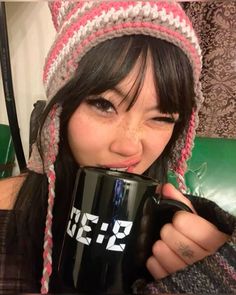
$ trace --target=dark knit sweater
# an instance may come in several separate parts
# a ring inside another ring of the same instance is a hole
[[[205,258],[202,260],[157,282],[148,283],[141,279],[134,284],[133,289],[133,293],[146,294],[169,293],[226,293],[236,293],[236,218],[222,210],[214,203],[205,199],[192,197],[191,199],[198,214],[214,224],[222,231],[230,235],[230,240],[226,243],[214,254]],[[31,268],[28,264],[25,258],[25,250],[24,239],[23,244],[19,246],[20,251],[14,252],[14,243],[6,250],[5,236],[7,231],[7,224],[9,220],[13,224],[15,219],[13,211],[8,211],[0,210],[0,294],[8,294],[24,292],[30,293],[34,292],[38,293],[40,290],[40,279],[36,279]],[[60,292],[67,292],[68,290],[60,288]],[[54,288],[49,292],[59,292]],[[18,240],[16,232],[15,240]],[[35,268],[39,268],[34,265]]]
[[[184,269],[173,274],[159,281],[148,283],[141,279],[134,284],[133,288],[133,292],[137,294],[147,294],[170,293],[189,293],[193,294],[200,293],[208,294],[219,293],[223,294],[236,293],[236,218],[224,211],[214,203],[205,199],[191,197],[191,200],[198,214],[214,224],[218,227],[218,229],[230,235],[230,239],[215,253],[189,266]]]

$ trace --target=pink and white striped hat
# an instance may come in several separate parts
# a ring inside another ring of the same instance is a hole
[[[103,41],[121,36],[139,34],[160,38],[176,45],[187,55],[193,70],[195,96],[197,107],[192,113],[189,124],[184,131],[182,137],[176,142],[172,159],[169,166],[176,172],[181,191],[185,191],[184,176],[186,168],[186,161],[190,157],[198,121],[198,112],[202,101],[201,86],[199,81],[201,70],[201,52],[198,41],[189,19],[179,4],[173,0],[161,1],[134,1],[99,0],[95,1],[50,1],[49,5],[54,25],[57,32],[56,38],[48,54],[44,68],[43,79],[47,96],[49,100],[71,79],[82,57],[91,49]],[[41,293],[48,293],[50,275],[52,271],[52,260],[51,256],[52,246],[52,236],[51,232],[52,212],[55,194],[55,178],[54,163],[58,152],[59,134],[59,118],[61,110],[61,106],[54,106],[47,118],[42,130],[41,139],[43,150],[43,161],[39,155],[36,145],[33,146],[32,153],[28,166],[31,170],[41,173],[46,173],[49,180],[48,214],[47,215],[44,245],[44,266]]]

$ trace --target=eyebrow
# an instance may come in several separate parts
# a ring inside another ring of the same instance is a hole
[[[116,86],[114,86],[111,90],[115,91],[119,96],[123,97],[123,98],[127,96],[127,94],[126,94],[121,90],[122,89]]]
[[[112,90],[118,94],[120,96],[124,98],[128,95],[124,93],[121,88],[120,88],[116,86],[115,86],[110,90]],[[160,111],[159,105],[158,104],[154,106],[147,109],[145,110],[149,112],[155,110],[156,110]]]

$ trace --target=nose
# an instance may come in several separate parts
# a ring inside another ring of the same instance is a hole
[[[142,146],[141,133],[138,127],[134,125],[133,126],[126,124],[122,124],[124,125],[119,126],[114,133],[114,137],[110,145],[110,151],[125,157],[129,157],[133,156],[140,155],[142,151]]]

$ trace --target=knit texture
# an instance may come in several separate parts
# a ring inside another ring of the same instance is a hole
[[[37,173],[42,173],[44,170],[47,174],[50,170],[50,167],[54,164],[56,157],[58,153],[59,133],[59,119],[62,109],[61,105],[56,104],[49,113],[45,121],[41,132],[37,138],[37,142],[33,143],[31,156],[29,160],[27,165],[29,169],[34,171]]]
[[[224,211],[213,202],[197,197],[192,200],[194,206],[200,215],[216,225],[221,230],[231,235],[229,241],[222,246],[216,253],[207,257],[202,260],[195,263],[159,281],[148,283],[141,279],[134,284],[133,292],[137,294],[148,294],[171,293],[185,293],[194,294],[198,293],[207,294],[228,294],[236,292],[236,218]]]
[[[98,2],[100,1],[76,2],[66,1],[64,2],[57,2],[57,8],[55,11],[55,3],[49,3],[52,13],[54,24],[56,23],[57,35],[56,39],[48,55],[45,65],[43,79],[48,97],[49,98],[64,84],[70,79],[78,65],[78,63],[88,50],[106,40],[125,35],[138,34],[142,34],[164,39],[180,47],[186,54],[189,58],[192,65],[196,82],[199,78],[201,67],[201,53],[197,39],[189,20],[178,4],[161,1],[110,1]]]

